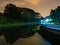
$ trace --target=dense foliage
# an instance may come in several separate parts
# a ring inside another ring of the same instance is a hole
[[[51,10],[51,11],[50,15],[52,19],[55,24],[60,24],[60,6],[58,6],[55,10]]]
[[[31,9],[23,7],[16,7],[15,5],[11,4],[7,4],[3,13],[0,13],[0,35],[5,35],[6,40],[8,43],[12,43],[16,41],[17,39],[22,38],[28,37],[33,35],[38,29],[39,31],[39,26],[40,28],[39,23],[39,16],[40,14],[36,12]]]

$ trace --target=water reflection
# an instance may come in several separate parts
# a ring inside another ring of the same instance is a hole
[[[36,32],[33,36],[26,38],[22,38],[17,40],[15,43],[11,44],[12,45],[46,45],[46,44],[42,37],[37,33]],[[0,37],[0,45],[8,45],[6,42],[4,37],[2,37],[4,36]]]
[[[17,39],[15,42],[10,45],[50,45],[46,43],[46,41],[44,40],[41,35],[36,32],[36,31],[40,30],[40,26],[39,25],[31,26],[30,25],[29,26],[22,26],[19,28],[19,27],[16,27],[16,28],[10,28],[6,30],[7,31],[7,34],[6,34],[7,36],[11,36],[9,37],[9,41],[10,41],[10,39],[13,40],[16,38],[16,34],[18,38]],[[0,37],[1,40],[0,40],[0,45],[9,45],[6,42],[4,36]],[[13,39],[12,36],[15,36]],[[21,35],[21,38],[19,37]],[[25,38],[22,38],[22,37],[25,37]],[[19,34],[18,36],[17,34]],[[31,35],[30,35],[31,34]],[[10,37],[11,37],[11,38]],[[2,41],[1,41],[2,40]]]
[[[52,45],[48,40],[44,39],[44,41],[45,41],[47,45]]]

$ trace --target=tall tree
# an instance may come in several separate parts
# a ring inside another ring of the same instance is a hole
[[[55,10],[51,10],[50,15],[52,19],[55,24],[60,24],[60,6],[58,6]]]
[[[12,4],[7,4],[5,8],[4,13],[5,17],[7,17],[8,19],[8,17],[12,18],[16,18],[15,17],[17,10],[16,6]]]
[[[22,7],[17,7],[13,4],[7,4],[7,6],[5,8],[4,13],[5,17],[10,18],[11,20],[11,18],[15,19],[19,19],[21,21],[22,19],[22,23],[24,20],[25,22],[28,21],[33,21],[37,18],[34,17],[38,17],[40,14],[31,9]],[[37,20],[36,19],[36,21],[37,21]]]
[[[27,24],[30,20],[30,22],[34,22],[32,24],[35,22],[33,21],[37,22],[39,20],[37,20],[40,14],[31,9],[27,8],[23,7],[25,8],[21,7],[17,7],[13,4],[7,4],[7,6],[6,6],[4,11],[4,15],[7,19],[7,20],[11,22],[10,20],[13,19],[13,21],[17,19],[18,20],[24,22],[28,22],[24,24]],[[40,29],[35,29],[39,27],[37,24],[34,25],[26,25],[22,26],[24,25],[21,26],[11,27],[4,30],[5,35],[6,39],[6,40],[8,43],[12,43],[16,41],[17,39],[31,36],[38,30]],[[17,23],[16,22],[16,24],[17,24]]]
[[[34,21],[34,18],[39,16],[40,14],[36,12],[31,9],[27,8],[21,8],[20,6],[20,14],[21,18],[25,21]]]

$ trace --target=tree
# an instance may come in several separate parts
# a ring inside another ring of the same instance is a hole
[[[58,6],[55,10],[51,10],[50,15],[52,19],[55,24],[60,24],[60,6]]]
[[[4,11],[4,15],[7,20],[6,22],[11,24],[11,21],[17,24],[16,22],[17,22],[18,19],[20,21],[18,23],[20,23],[21,21],[25,23],[25,24],[33,22],[33,23],[38,21],[39,16],[40,14],[31,9],[27,8],[19,7],[14,6],[16,5],[11,4],[7,4],[7,6],[6,6]],[[34,35],[35,32],[37,32],[38,28],[37,30],[36,28],[40,27],[36,24],[32,25],[26,25],[22,26],[24,25],[20,26],[19,25],[17,26],[6,28],[5,27],[4,33],[6,40],[8,43],[12,43],[16,41],[16,40],[20,38],[24,38]],[[34,30],[35,30],[36,31],[34,31]]]
[[[11,18],[15,18],[17,11],[17,7],[15,5],[11,4],[7,4],[4,11],[4,16],[8,18],[10,17]]]
[[[22,20],[26,22],[26,21],[30,21],[30,22],[35,20],[36,18],[34,17],[38,17],[40,14],[36,12],[31,9],[27,8],[21,8],[20,6],[19,10],[20,8],[20,15]],[[37,20],[36,19],[36,21],[37,21]]]
[[[4,15],[5,17],[9,18],[10,21],[11,18],[15,20],[17,19],[23,22],[25,22],[30,21],[30,22],[35,20],[36,18],[34,17],[38,17],[40,14],[31,9],[22,7],[17,7],[13,4],[7,4],[6,8],[5,6]],[[36,21],[37,21],[37,20],[36,19]]]
[[[3,13],[0,12],[0,24],[3,24],[5,20],[5,18],[3,14]]]

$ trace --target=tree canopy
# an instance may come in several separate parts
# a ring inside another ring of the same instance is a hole
[[[6,18],[19,19],[21,21],[33,21],[37,19],[34,17],[38,17],[40,14],[31,9],[23,7],[17,7],[13,4],[7,4],[4,11],[4,15]]]
[[[22,7],[18,7],[13,4],[7,4],[3,13],[4,14],[0,13],[0,18],[1,16],[0,20],[1,18],[0,23],[0,27],[1,27],[0,31],[0,35],[3,35],[4,34],[7,42],[9,43],[13,43],[14,42],[18,39],[20,38],[24,38],[34,35],[35,31],[36,33],[38,29],[39,30],[40,25],[38,26],[36,22],[37,22],[40,14],[39,13],[34,11],[34,10],[28,8]]]
[[[50,15],[52,19],[55,24],[60,24],[60,6],[58,6],[55,10],[51,10]]]

